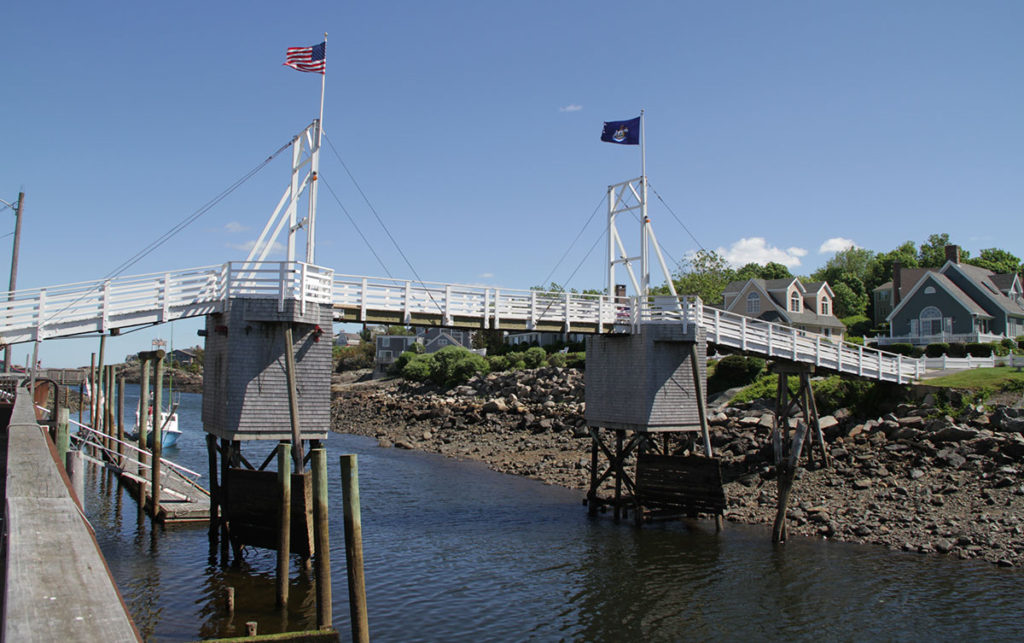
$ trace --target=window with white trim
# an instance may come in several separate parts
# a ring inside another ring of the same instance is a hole
[[[747,315],[755,315],[760,313],[760,297],[755,291],[748,294],[746,302],[746,311]]]
[[[830,315],[830,303],[828,299],[824,298],[821,301],[820,310],[820,314],[824,316]]]
[[[942,333],[942,313],[936,306],[928,306],[922,310],[919,315],[920,325],[919,323],[920,335],[938,335]]]
[[[790,297],[790,306],[789,308],[791,312],[800,312],[801,308],[801,296],[799,292],[794,290]]]

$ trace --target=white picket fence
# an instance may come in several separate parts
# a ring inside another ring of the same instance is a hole
[[[923,359],[927,370],[963,370],[975,368],[991,368],[997,366],[1011,366],[1019,369],[1024,367],[1024,356],[1010,355],[1002,356],[953,358],[944,356],[933,358],[927,357]]]

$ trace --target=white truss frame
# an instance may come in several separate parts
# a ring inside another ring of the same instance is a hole
[[[613,297],[616,280],[616,268],[618,264],[624,264],[635,293],[639,296],[646,297],[650,292],[650,283],[649,248],[653,247],[672,297],[677,297],[671,275],[656,239],[647,211],[647,183],[645,176],[609,186],[608,193],[608,295]],[[626,250],[616,224],[617,215],[638,212],[641,227],[640,255],[630,257]],[[635,274],[633,262],[640,261],[640,275]]]

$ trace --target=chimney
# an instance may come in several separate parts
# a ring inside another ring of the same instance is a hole
[[[947,261],[950,261],[956,264],[960,264],[960,249],[958,245],[946,245],[945,248],[945,256]]]
[[[901,275],[902,268],[899,261],[893,261],[893,272],[892,280],[893,288],[892,303],[893,309],[900,302],[901,296],[901,288],[902,284]]]

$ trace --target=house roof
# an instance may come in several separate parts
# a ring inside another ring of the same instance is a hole
[[[729,294],[739,296],[745,291],[756,291],[766,299],[773,308],[768,310],[763,310],[757,317],[768,321],[779,320],[784,323],[845,329],[845,325],[833,315],[819,315],[815,311],[794,313],[788,310],[788,303],[785,296],[779,297],[778,293],[788,290],[789,285],[795,282],[802,295],[806,295],[810,290],[795,277],[790,279],[778,279],[774,280],[754,279],[732,282],[727,286],[726,290]],[[832,292],[827,282],[810,282],[815,288],[811,293],[819,291],[823,287]]]
[[[1004,294],[1011,289],[1015,280],[1018,278],[1016,274],[1012,273],[1005,274],[995,274],[990,277],[990,279]]]
[[[1001,308],[1008,313],[1017,316],[1024,315],[1024,307],[1005,295],[993,278],[999,276],[987,269],[967,264],[959,264],[948,261],[941,271],[958,270],[979,285],[986,294],[991,299]]]
[[[907,268],[905,267],[900,269],[901,288],[900,289],[900,301],[904,299],[923,276],[931,272],[938,272],[938,269],[932,268]],[[875,288],[872,292],[876,292],[893,289],[893,282],[891,280]]]
[[[922,289],[926,283],[933,282],[944,290],[967,310],[975,316],[990,318],[992,317],[972,298],[945,275],[938,272],[926,271],[894,308],[892,312],[887,316],[887,320],[892,320],[898,312],[902,310],[917,292]]]

